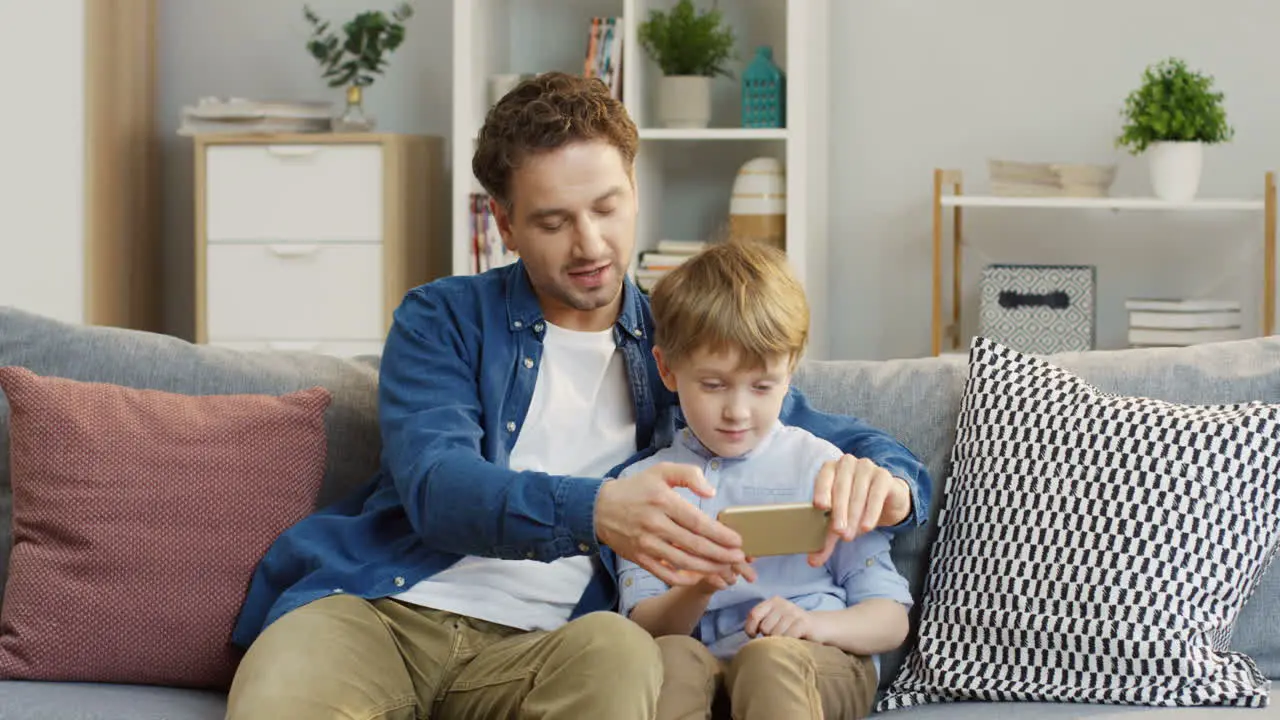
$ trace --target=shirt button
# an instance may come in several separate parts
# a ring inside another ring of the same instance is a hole
[[[624,580],[624,587],[631,587],[633,583],[633,579],[629,577]]]
[[[342,588],[334,588],[331,593],[337,594],[341,594],[344,592]]]
[[[517,329],[519,329],[523,327],[523,325],[522,321],[516,320],[518,321],[514,321],[513,326]]]
[[[512,421],[508,421],[506,425],[507,432],[514,432],[516,429],[516,424]]]
[[[537,322],[533,327],[535,331],[539,333],[543,332],[545,325],[541,322]]]
[[[532,358],[526,357],[523,362],[524,366],[530,369],[534,367],[534,362]]]
[[[395,585],[398,587],[403,587],[405,583],[405,579],[401,576],[397,576],[394,580]]]
[[[712,460],[710,463],[710,468],[713,470],[718,470],[720,466],[719,460]]]
[[[868,558],[865,563],[867,567],[872,567],[874,564],[874,559],[870,558]]]
[[[635,337],[640,337],[643,335],[642,329],[637,327],[632,331]]]
[[[528,559],[534,559],[535,557],[535,552],[533,551],[527,551],[525,557]]]
[[[581,552],[586,553],[590,551],[590,547],[584,543],[579,543],[578,548]]]

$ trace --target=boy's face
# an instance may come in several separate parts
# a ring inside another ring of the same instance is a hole
[[[763,367],[741,367],[741,353],[736,349],[718,353],[701,348],[684,358],[673,367],[666,363],[659,347],[654,352],[660,373],[667,388],[678,393],[681,406],[690,428],[707,448],[720,457],[737,457],[754,449],[769,432],[779,416],[790,382],[790,357],[784,354],[769,358]]]

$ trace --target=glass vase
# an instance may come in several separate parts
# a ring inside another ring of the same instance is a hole
[[[366,112],[363,103],[363,86],[354,84],[348,87],[346,94],[346,106],[342,115],[333,121],[333,128],[335,132],[361,132],[373,130],[376,124],[375,118]]]

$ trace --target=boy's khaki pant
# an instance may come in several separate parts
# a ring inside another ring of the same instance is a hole
[[[661,658],[655,642],[644,630],[618,614],[603,612],[583,616],[552,632],[529,632],[386,599],[369,601],[350,595],[333,595],[289,612],[267,628],[246,653],[229,693],[227,719],[284,720],[289,718],[361,720],[391,720],[497,718],[653,718],[662,679]]]
[[[753,639],[743,646],[729,662],[718,660],[699,640],[686,636],[665,636],[657,639],[666,669],[658,707],[657,720],[705,720],[712,717],[713,700],[720,694],[716,717],[720,717],[726,700],[735,720],[785,719],[790,720],[854,720],[868,716],[873,705],[877,684],[876,670],[870,658],[850,655],[837,648],[792,638],[770,637]]]

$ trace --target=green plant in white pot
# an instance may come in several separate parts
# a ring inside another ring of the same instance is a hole
[[[1213,76],[1190,70],[1181,58],[1168,58],[1145,69],[1142,86],[1129,93],[1122,111],[1125,122],[1121,135],[1115,140],[1118,146],[1127,147],[1134,156],[1146,153],[1152,189],[1158,198],[1171,202],[1188,202],[1197,195],[1202,170],[1204,146],[1229,141],[1235,134],[1228,122],[1223,102],[1224,94],[1215,89]]]
[[[663,73],[658,90],[657,115],[660,125],[670,128],[705,128],[711,123],[711,80],[718,75],[733,77],[725,66],[734,56],[735,37],[732,28],[724,23],[721,12],[716,7],[700,12],[696,11],[692,0],[679,0],[669,12],[650,10],[649,19],[638,27],[638,40]]]

